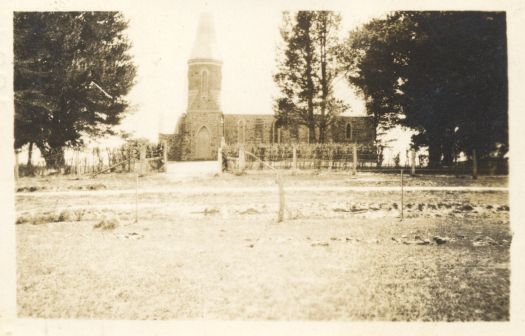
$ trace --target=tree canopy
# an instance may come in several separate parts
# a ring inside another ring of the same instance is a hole
[[[340,21],[340,15],[330,11],[300,11],[293,14],[287,12],[283,13],[283,22],[280,33],[283,40],[283,47],[278,56],[278,70],[273,77],[281,92],[280,96],[276,98],[275,111],[278,119],[282,124],[303,125],[308,126],[311,142],[325,142],[327,129],[335,121],[334,117],[343,112],[346,107],[341,101],[336,99],[333,94],[333,82],[339,72],[336,56],[339,45],[338,36]],[[315,135],[318,129],[319,137]]]
[[[128,23],[120,12],[15,12],[14,17],[14,80],[15,102],[15,148],[19,148],[26,144],[37,145],[48,165],[59,166],[63,164],[63,149],[67,146],[82,146],[82,135],[97,136],[114,133],[112,127],[120,122],[128,108],[128,103],[124,98],[134,83],[136,69],[128,52],[131,45],[125,33]]]
[[[365,96],[367,111],[373,115],[377,126],[386,128],[399,124],[416,129],[419,133],[413,137],[415,147],[428,146],[430,165],[450,164],[462,151],[469,156],[474,148],[482,159],[495,153],[501,156],[508,151],[508,98],[507,69],[506,20],[505,13],[489,12],[394,12],[383,18],[375,19],[351,32],[343,47],[340,58],[344,66],[349,83],[359,88]]]

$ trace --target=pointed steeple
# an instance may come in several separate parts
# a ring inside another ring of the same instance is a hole
[[[190,60],[195,59],[206,59],[219,60],[220,58],[217,48],[216,42],[215,31],[213,23],[213,19],[210,13],[201,13],[197,33],[192,51],[190,56]]]

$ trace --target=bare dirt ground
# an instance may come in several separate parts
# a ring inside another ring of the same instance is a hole
[[[95,178],[50,177],[21,179],[17,185],[17,286],[18,314],[22,317],[121,319],[175,319],[414,320],[509,320],[510,248],[512,237],[509,222],[508,193],[505,189],[491,190],[483,187],[507,187],[506,177],[482,177],[477,180],[447,176],[406,177],[407,190],[404,194],[404,220],[400,221],[400,192],[395,189],[367,188],[399,185],[399,175],[330,173],[285,175],[286,211],[285,222],[277,224],[275,220],[278,204],[274,174],[252,171],[248,175],[180,179],[161,174],[143,176],[139,180],[138,204],[134,192],[104,193],[100,191],[135,190],[135,175],[106,175]],[[116,222],[118,226],[110,231],[93,227],[103,219]],[[442,186],[479,188],[440,190],[430,188]],[[139,222],[134,223],[136,208]],[[411,190],[411,186],[428,188]]]

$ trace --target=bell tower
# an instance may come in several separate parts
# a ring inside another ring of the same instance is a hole
[[[222,75],[222,62],[217,52],[215,33],[212,18],[210,14],[205,13],[201,15],[195,41],[188,64],[188,105],[187,112],[212,111],[220,112],[220,98]]]

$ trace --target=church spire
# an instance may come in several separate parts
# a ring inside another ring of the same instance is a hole
[[[190,60],[195,59],[206,59],[219,60],[220,58],[217,49],[214,25],[213,24],[213,19],[210,13],[202,13],[200,17],[197,33],[192,51],[190,56]]]

